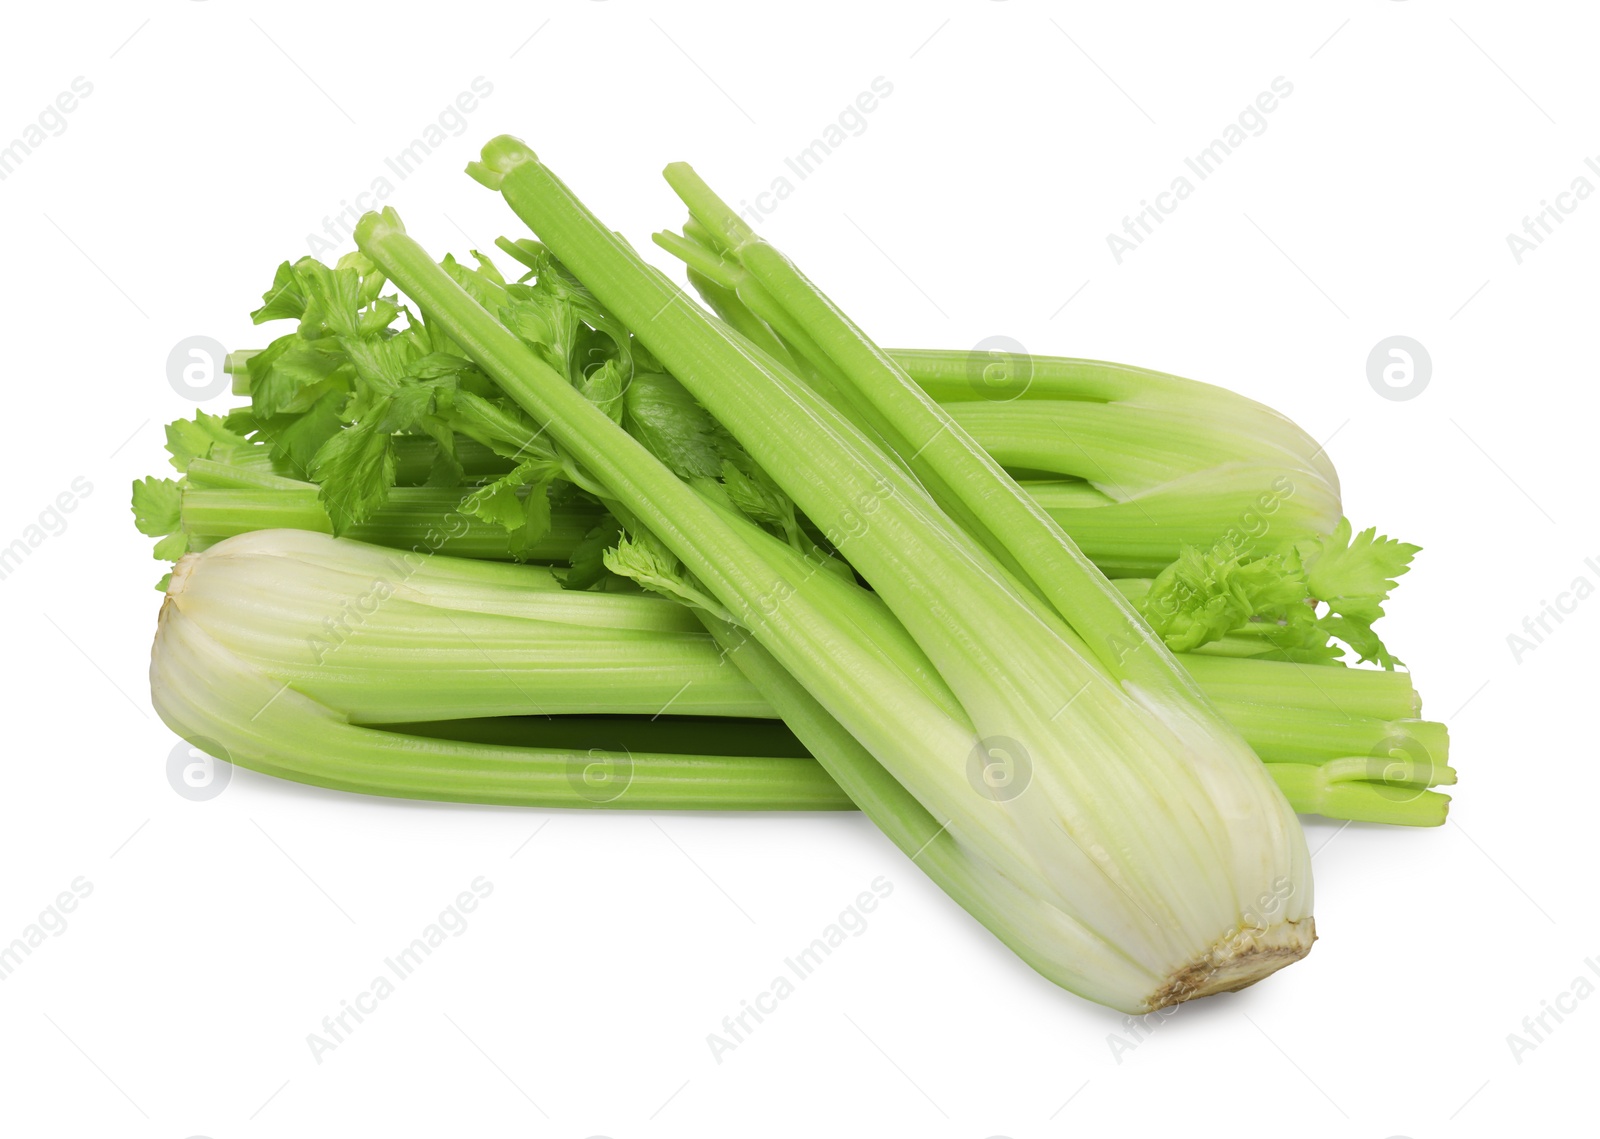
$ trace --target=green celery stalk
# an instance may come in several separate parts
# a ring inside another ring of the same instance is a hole
[[[1231,498],[1218,513],[1197,515],[1188,501],[1113,503],[1086,482],[1024,481],[1018,484],[1069,532],[1102,571],[1127,580],[1130,574],[1155,572],[1167,564],[1182,542],[1207,545],[1230,525],[1226,512],[1236,506]],[[198,545],[252,529],[287,527],[332,532],[325,508],[317,501],[315,484],[291,480],[268,483],[253,482],[230,463],[231,478],[208,477],[199,486],[192,472],[183,491],[182,524]],[[512,555],[504,530],[471,516],[450,517],[473,488],[409,486],[399,484],[373,517],[348,529],[347,535],[368,542],[406,547],[423,541],[429,528],[442,525],[450,531],[445,551],[458,556],[509,559]],[[597,510],[557,506],[551,530],[528,558],[540,561],[562,561],[598,516]],[[195,460],[193,467],[208,465],[206,460]]]
[[[767,758],[807,755],[788,727],[771,719],[777,712],[681,605],[651,595],[604,595],[563,590],[549,570],[410,555],[320,534],[256,532],[182,560],[170,586],[161,622],[228,655],[227,671],[262,675],[358,726],[464,743],[536,746],[531,770],[544,771],[552,746],[563,760],[595,748],[621,755],[732,754],[754,758],[748,769],[725,767],[727,807],[785,805],[782,797],[744,785],[766,778]],[[1452,781],[1442,725],[1405,718],[1418,703],[1403,674],[1252,661],[1201,660],[1202,684],[1257,750],[1297,811],[1427,826],[1442,821],[1446,799],[1412,783]],[[205,730],[238,763],[271,771],[319,773],[319,751],[290,734],[263,751],[248,707],[242,728],[213,713]],[[562,805],[561,789],[536,778],[528,786],[528,804]],[[489,794],[467,768],[458,785],[433,784],[436,793]],[[390,793],[375,772],[365,787],[344,776],[344,789]],[[809,789],[791,804],[795,810],[818,806]],[[362,748],[399,743],[352,735]],[[654,777],[642,805],[660,805]],[[1331,694],[1318,676],[1327,672],[1341,683]],[[1276,759],[1326,769],[1310,775]],[[159,668],[176,668],[170,655],[158,652]],[[1391,751],[1409,764],[1391,771]]]
[[[481,559],[513,560],[511,537],[502,526],[462,512],[459,507],[472,488],[400,486],[391,490],[385,503],[368,519],[346,529],[350,538],[379,545]],[[187,486],[182,489],[180,521],[184,532],[190,537],[190,548],[199,550],[231,536],[258,530],[288,528],[332,534],[332,523],[313,483],[258,488]],[[522,561],[565,562],[603,513],[596,508],[558,507],[552,510],[550,528],[537,542],[516,552]]]
[[[639,750],[605,750],[603,735],[596,746],[534,747],[456,739],[363,726],[246,661],[179,614],[170,602],[162,608],[151,675],[153,701],[164,721],[192,744],[215,757],[274,776],[334,789],[404,798],[541,807],[659,809],[830,810],[850,809],[851,801],[818,765],[805,758],[676,754]]]
[[[1016,476],[1031,496],[1109,577],[1153,576],[1174,559],[1184,543],[1206,547],[1226,533],[1241,535],[1243,545],[1273,546],[1331,532],[1340,517],[1339,483],[1324,453],[1284,416],[1224,389],[1154,371],[1104,362],[1039,356],[1015,357],[1008,366],[1022,377],[1015,398],[984,398],[986,373],[996,367],[979,354],[949,350],[890,350],[887,354],[993,457]],[[743,335],[786,362],[794,360],[769,327],[730,291],[691,274],[703,296]],[[397,485],[419,485],[428,475],[436,445],[422,436],[397,437]],[[502,474],[510,466],[474,440],[459,438],[455,448],[470,475]],[[681,255],[701,247],[669,233],[657,238]],[[235,372],[236,392],[248,395],[248,371]]]

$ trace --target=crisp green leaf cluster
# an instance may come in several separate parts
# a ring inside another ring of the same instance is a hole
[[[400,440],[424,440],[430,448],[425,471],[409,471],[410,483],[463,489],[460,510],[506,530],[513,555],[528,551],[550,531],[552,503],[600,498],[597,486],[446,335],[385,291],[386,279],[367,258],[352,253],[331,267],[309,257],[279,265],[253,321],[294,321],[294,328],[248,359],[249,404],[223,417],[202,412],[167,426],[167,448],[180,474],[197,458],[265,471],[314,484],[336,535],[372,518],[403,479],[398,454]],[[497,316],[574,387],[677,473],[806,553],[816,545],[802,530],[794,506],[738,445],[595,298],[536,242],[502,240],[497,244],[527,271],[509,281],[491,259],[474,250],[472,265],[446,255],[441,266],[462,289]],[[623,527],[608,520],[575,549],[565,583],[580,590],[630,581],[679,596],[669,584],[683,571],[643,572],[640,552],[653,548],[642,532],[622,540]],[[182,496],[191,481],[148,479],[134,485],[136,525],[158,540],[156,557],[174,561],[189,549],[182,527]],[[469,440],[494,458],[469,470],[462,455]]]
[[[1329,536],[1298,542],[1288,549],[1267,554],[1243,553],[1225,539],[1207,550],[1190,547],[1152,582],[1139,607],[1172,650],[1187,653],[1228,636],[1258,638],[1265,647],[1259,656],[1303,662],[1336,662],[1346,651],[1334,642],[1343,642],[1363,662],[1373,661],[1390,670],[1402,662],[1387,649],[1371,626],[1384,614],[1383,604],[1420,547],[1378,535],[1373,527],[1353,536],[1347,518]]]
[[[464,474],[456,455],[456,439],[483,414],[455,412],[459,396],[490,397],[496,389],[451,341],[390,297],[380,295],[386,279],[358,253],[330,268],[309,257],[280,267],[254,321],[297,318],[296,331],[278,338],[249,362],[251,408],[235,418],[272,447],[272,457],[320,486],[322,500],[337,534],[370,517],[384,502],[396,478],[395,437],[423,434],[437,443],[437,457],[426,481],[431,485],[459,485]],[[482,260],[476,270],[456,266],[462,276],[504,290],[497,270]],[[500,431],[478,439],[499,453],[508,440]],[[554,459],[547,447],[539,458]]]
[[[1421,547],[1378,535],[1373,527],[1351,537],[1352,526],[1346,518],[1330,537],[1299,543],[1310,595],[1327,606],[1328,611],[1320,621],[1330,634],[1355,649],[1361,661],[1376,661],[1388,669],[1402,663],[1387,651],[1371,625],[1384,615],[1383,605]]]

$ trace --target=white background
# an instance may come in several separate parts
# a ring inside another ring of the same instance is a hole
[[[1506,637],[1580,576],[1600,584],[1593,496],[1597,201],[1587,201],[1518,265],[1505,238],[1600,155],[1594,18],[1581,4],[1037,5],[1031,3],[728,5],[251,5],[192,3],[34,7],[7,22],[0,141],[20,132],[79,75],[94,91],[0,186],[0,309],[6,322],[3,545],[80,476],[93,486],[68,523],[0,585],[7,651],[8,760],[0,811],[0,942],[16,936],[78,875],[94,885],[68,924],[0,985],[0,1102],[8,1134],[181,1137],[464,1134],[560,1136],[1237,1134],[1258,1128],[1321,1136],[1474,1136],[1585,1128],[1600,1030],[1600,998],[1585,1002],[1519,1063],[1505,1039],[1600,957],[1595,898],[1593,656],[1600,601],[1589,600],[1518,664]],[[894,92],[762,226],[885,345],[965,347],[1003,333],[1037,351],[1120,359],[1226,384],[1285,411],[1330,446],[1353,519],[1424,546],[1385,623],[1436,718],[1449,720],[1461,782],[1448,826],[1425,832],[1311,822],[1322,939],[1309,959],[1249,991],[1187,1007],[1119,1061],[1107,1043],[1122,1018],[1051,987],[1002,950],[859,817],[610,816],[388,802],[302,788],[242,771],[209,803],[175,795],[164,772],[174,738],[150,711],[145,678],[160,573],[127,510],[129,480],[163,470],[160,424],[192,411],[165,377],[170,347],[198,333],[238,348],[262,343],[245,318],[272,274],[479,75],[494,92],[388,201],[437,253],[520,231],[502,203],[459,173],[484,139],[520,133],[609,221],[639,243],[683,212],[656,172],[686,158],[734,201],[757,193],[879,75]],[[319,1066],[305,1039],[478,875],[495,887],[470,924]],[[870,923],[719,1066],[705,1039],[880,874],[895,886]],[[1105,239],[1280,75],[1293,96],[1119,266]],[[1368,350],[1392,333],[1416,337],[1432,355],[1432,382],[1413,400],[1385,399],[1367,383]]]

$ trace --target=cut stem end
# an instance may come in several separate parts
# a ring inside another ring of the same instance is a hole
[[[1147,1002],[1146,1012],[1217,993],[1238,991],[1308,955],[1316,938],[1314,918],[1307,917],[1298,921],[1282,922],[1266,928],[1232,930],[1194,961],[1178,970]]]

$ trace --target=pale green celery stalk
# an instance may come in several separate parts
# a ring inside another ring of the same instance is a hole
[[[604,717],[528,717],[435,721],[400,725],[408,733],[433,738],[514,746],[556,746],[599,749],[606,753],[651,754],[696,754],[703,748],[712,754],[757,757],[806,757],[807,751],[781,721],[725,721],[714,725],[698,719],[680,719],[669,716],[624,719]],[[1408,758],[1382,759],[1358,754],[1315,764],[1269,763],[1265,767],[1298,814],[1393,825],[1435,828],[1447,820],[1450,796],[1429,789],[1428,779],[1453,784],[1454,772],[1431,766],[1421,781],[1406,781],[1416,770]],[[618,806],[630,806],[619,797]]]
[[[934,350],[895,349],[892,358],[933,398],[944,404],[994,401],[995,396],[1054,403],[1092,403],[1189,417],[1202,430],[1179,433],[1196,456],[1224,462],[1242,447],[1245,460],[1306,469],[1338,493],[1337,473],[1323,447],[1283,414],[1224,388],[1144,368],[1094,360],[1029,355],[997,363],[1014,371],[1001,379],[998,393],[980,377],[975,383],[971,354],[964,360],[954,353]],[[1202,424],[1227,427],[1206,440]]]
[[[1333,764],[1315,766],[1295,764],[1274,765],[1272,770],[1279,787],[1293,801],[1315,803],[1315,813],[1331,818],[1409,826],[1440,826],[1446,821],[1449,797],[1414,786],[1371,782],[1362,778],[1372,770],[1372,762],[1359,756]]]
[[[1231,633],[1195,648],[1194,653],[1211,657],[1246,660],[1258,658],[1271,658],[1279,651],[1277,646],[1260,636],[1237,633]]]
[[[1017,371],[996,395],[974,376],[979,361],[961,361],[948,353],[896,351],[890,358],[1005,468],[1077,477],[1105,496],[1104,502],[1087,498],[1080,485],[1029,486],[1030,494],[1092,558],[1114,575],[1143,575],[1183,543],[1205,547],[1227,535],[1238,548],[1269,550],[1333,530],[1342,514],[1338,480],[1324,450],[1284,416],[1224,389],[1146,370],[1095,361],[1033,356],[1007,362]]]
[[[508,740],[538,738],[543,719],[447,721],[403,725],[405,732],[362,726],[250,665],[166,609],[158,627],[151,677],[153,701],[165,724],[203,752],[264,774],[342,791],[424,800],[555,808],[813,811],[855,809],[856,804],[823,767],[807,756],[773,755],[759,749],[723,755],[726,726],[641,720],[645,741],[618,748],[616,722],[583,721],[592,734],[585,742],[544,748]],[[1331,817],[1423,826],[1443,822],[1446,796],[1355,782],[1325,783],[1312,768],[1282,766],[1291,797]],[[932,874],[931,860],[960,857],[948,835],[921,853],[914,837],[938,832],[937,822],[910,802],[891,838]],[[1001,887],[985,884],[963,907],[975,911]],[[660,749],[647,744],[656,733],[673,737]],[[966,868],[967,882],[981,881],[980,867]],[[496,737],[495,742],[471,739],[474,733]]]
[[[1282,544],[1329,533],[1338,524],[1339,499],[1328,493],[1325,484],[1270,467],[1233,467],[1200,471],[1136,492],[1094,476],[1086,483],[1024,481],[1022,485],[1043,510],[1067,532],[1091,560],[1111,577],[1152,576],[1176,558],[1184,545],[1208,548],[1220,539],[1230,537],[1238,550],[1273,550]],[[990,434],[995,424],[974,422],[957,409],[954,417],[1003,454],[1004,444]]]
[[[969,849],[1057,903],[1076,924],[1050,974],[1057,981],[1119,1007],[1150,1007],[1253,981],[1303,954],[1310,942],[1309,860],[1293,814],[1245,745],[1176,680],[1172,699],[1147,705],[1113,681],[1080,639],[868,440],[854,424],[742,337],[709,318],[594,218],[520,143],[503,137],[490,144],[473,174],[499,190],[539,237],[763,465],[813,521],[840,537],[845,554],[921,646],[972,718],[975,730],[930,749],[909,730],[805,673],[799,677],[830,712]],[[1034,768],[1029,793],[986,805],[965,776],[966,760],[999,741],[1027,752]],[[1149,633],[1092,568],[1079,564],[1076,580],[1103,600],[1095,620],[1083,621],[1101,651],[1113,637],[1150,640]],[[1265,880],[1289,883],[1288,918],[1265,929],[1241,931],[1240,919]],[[792,674],[782,640],[757,636]]]
[[[717,281],[704,272],[705,265],[696,255],[704,252],[700,246],[668,231],[655,235],[656,240],[687,262],[686,276],[699,295],[724,322],[779,363],[812,382],[814,387],[822,387],[827,383],[802,359],[797,359],[765,322],[740,301],[731,281],[726,278]],[[836,392],[826,392],[830,397],[842,401]]]
[[[186,574],[177,600],[184,614],[253,665],[361,724],[493,715],[606,713],[655,715],[674,694],[662,692],[662,673],[670,673],[682,690],[671,705],[678,714],[760,717],[771,713],[741,675],[709,652],[687,658],[683,647],[705,641],[691,612],[653,596],[563,590],[548,568],[453,558],[338,541],[306,531],[280,530],[243,534],[202,553],[204,571]]]
[[[1120,575],[1152,573],[1168,564],[1182,542],[1208,547],[1232,525],[1226,510],[1237,510],[1238,496],[1232,498],[1222,514],[1198,515],[1183,501],[1112,503],[1087,483],[1021,480],[1021,487],[1069,532],[1102,571],[1122,582],[1149,580]],[[224,468],[232,478],[189,479],[194,488],[184,488],[184,529],[203,542],[254,529],[288,526],[332,532],[312,483],[290,480],[260,484],[249,481],[250,474],[272,470],[255,456],[243,467],[230,459]],[[368,523],[358,524],[349,534],[364,541],[404,546],[422,542],[429,527],[447,523],[453,531],[463,524],[447,517],[472,488],[444,488],[407,485],[402,481]],[[449,538],[448,552],[459,556],[507,559],[512,556],[503,529],[470,517],[466,533]],[[557,506],[551,534],[541,541],[531,560],[561,560],[585,531],[578,526],[583,517],[598,517],[599,510]],[[1248,656],[1270,651],[1271,645],[1247,644]],[[284,491],[280,496],[266,493],[271,488]],[[257,486],[262,493],[240,493]],[[191,469],[207,461],[194,460]],[[230,515],[235,504],[240,514]]]
[[[851,802],[814,762],[790,757],[685,755],[644,751],[602,752],[589,747],[533,748],[442,739],[363,726],[245,658],[210,634],[189,610],[185,583],[197,559],[215,556],[216,551],[179,559],[161,611],[151,666],[152,701],[163,721],[197,748],[217,758],[276,776],[336,789],[407,798],[546,807],[660,809],[804,810],[849,809]],[[246,603],[249,595],[236,595],[235,606]]]
[[[213,637],[256,666],[368,724],[507,715],[658,714],[770,717],[772,708],[721,657],[683,606],[650,593],[608,594],[565,590],[550,570],[399,551],[307,532],[253,533],[211,547],[184,579],[183,609]],[[1444,771],[1449,747],[1442,725],[1417,719],[1418,701],[1405,673],[1182,656],[1204,688],[1266,762],[1323,763],[1404,746]]]
[[[1428,783],[1455,783],[1455,773],[1443,761],[1449,750],[1445,725],[1426,720],[1391,720],[1340,713],[1315,713],[1305,708],[1259,704],[1215,698],[1218,711],[1240,730],[1252,747],[1270,764],[1322,764],[1337,759],[1368,756],[1374,771],[1387,768],[1392,759],[1410,760],[1418,770],[1404,781],[1424,780]]]
[[[276,471],[269,461],[264,461],[268,448],[264,447],[236,448],[220,458],[192,458],[183,471],[185,485],[189,487],[217,489],[284,490],[315,489],[315,485],[288,477]]]
[[[1325,457],[1288,419],[1222,388],[1143,369],[1067,358],[1019,356],[998,364],[982,354],[945,350],[892,350],[888,355],[944,406],[987,452],[1013,473],[1034,472],[1020,483],[1102,571],[1112,577],[1153,576],[1175,559],[1184,543],[1204,548],[1229,535],[1237,548],[1268,548],[1331,532],[1341,516],[1338,486]],[[842,404],[834,384],[788,347],[731,289],[692,269],[690,279],[712,308],[738,332],[805,378],[831,403]],[[421,484],[431,467],[433,443],[421,437],[399,437],[397,485]],[[458,455],[474,474],[502,473],[509,465],[472,440],[457,440]],[[702,246],[665,232],[656,239],[676,254],[704,267]],[[1007,367],[1011,378],[992,386],[983,377]],[[236,385],[248,390],[247,375],[235,375]],[[765,296],[744,283],[744,296]]]
[[[227,353],[224,362],[224,371],[232,377],[231,393],[237,395],[248,395],[249,387],[248,369],[250,360],[260,353],[261,349],[242,349]]]
[[[1281,704],[1317,712],[1377,717],[1398,720],[1419,717],[1423,706],[1408,672],[1301,664],[1277,661],[1239,660],[1184,653],[1177,655],[1187,671],[1215,699],[1267,705]]]
[[[651,595],[619,596],[567,591],[544,568],[486,565],[445,557],[424,558],[309,532],[251,533],[185,559],[171,582],[165,620],[181,621],[236,662],[363,726],[396,725],[408,734],[467,742],[594,748],[620,754],[725,754],[760,757],[805,755],[782,725],[727,718],[710,725],[699,717],[773,717],[777,705],[754,687],[679,604]],[[1258,702],[1220,705],[1256,748],[1298,812],[1421,825],[1442,823],[1446,797],[1420,794],[1427,781],[1450,782],[1441,725],[1377,718],[1415,703],[1400,696],[1404,673],[1323,669],[1280,662],[1207,662],[1217,692],[1242,691]],[[289,737],[271,757],[252,749],[214,716],[208,731],[232,752],[249,751],[254,767],[270,764],[315,774],[318,761]],[[749,799],[746,777],[766,767],[763,758],[730,775],[729,807]],[[1336,711],[1310,673],[1347,673]],[[1291,755],[1328,770],[1313,777],[1270,761]],[[827,735],[807,741],[813,750],[836,747]],[[1385,748],[1417,763],[1395,768]],[[346,779],[345,788],[386,793],[383,786],[361,787]],[[802,796],[793,807],[806,810],[815,799]],[[158,652],[157,668],[178,667]],[[1260,732],[1282,732],[1286,746]],[[478,787],[464,775],[462,790]]]
[[[776,757],[809,759],[806,750],[781,721],[735,721],[708,725],[705,721],[664,716],[623,720],[604,717],[524,717],[423,722],[401,725],[409,734],[460,742],[474,742],[507,747],[564,747],[619,755],[710,754],[750,757],[756,771]],[[1357,755],[1315,764],[1269,763],[1265,768],[1299,814],[1354,821],[1416,827],[1437,827],[1447,820],[1450,796],[1428,789],[1425,782],[1406,782],[1411,766],[1396,760],[1392,779],[1377,778],[1385,769],[1372,757]],[[1453,773],[1432,768],[1433,775],[1450,775],[1440,782],[1453,782]],[[634,806],[623,793],[611,805]],[[735,787],[741,786],[742,770],[732,779]],[[813,809],[797,801],[792,809]],[[737,810],[733,802],[718,805]],[[818,809],[833,809],[831,802]]]
[[[345,530],[347,536],[357,540],[402,549],[416,549],[470,558],[513,560],[511,537],[503,526],[461,512],[461,503],[474,487],[395,487],[372,517]],[[181,492],[181,525],[190,538],[190,548],[197,550],[234,535],[265,529],[290,528],[332,534],[332,525],[314,484],[282,480],[290,484],[252,488],[238,485],[218,487],[208,478],[205,486],[185,486]],[[552,509],[550,529],[539,540],[514,552],[517,558],[535,562],[564,562],[604,513],[597,507],[561,506]],[[190,482],[194,480],[193,468],[203,460],[191,464]]]

